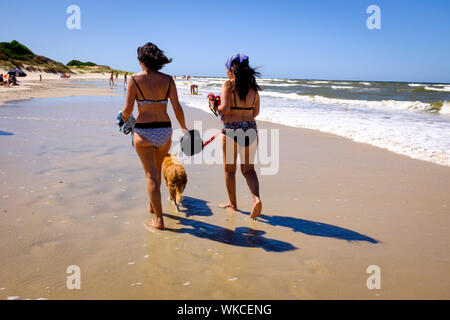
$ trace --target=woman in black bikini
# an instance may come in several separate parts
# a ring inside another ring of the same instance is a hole
[[[223,135],[223,152],[225,176],[225,180],[230,203],[221,206],[230,209],[237,210],[236,189],[236,166],[237,152],[239,147],[241,163],[241,171],[246,180],[253,197],[253,205],[250,217],[255,219],[260,215],[262,208],[259,191],[259,181],[254,166],[254,161],[257,145],[257,129],[255,118],[259,113],[260,109],[260,101],[258,92],[259,88],[254,77],[260,74],[250,67],[248,57],[242,54],[238,54],[231,57],[226,63],[227,73],[229,80],[225,81],[222,87],[221,103],[217,110],[223,115],[224,127],[222,131]]]
[[[184,113],[179,101],[176,86],[171,76],[158,72],[164,65],[171,62],[157,46],[151,43],[138,48],[138,58],[143,71],[130,77],[134,81],[129,81],[125,107],[122,112],[122,120],[126,121],[131,116],[136,100],[139,111],[134,131],[134,144],[136,151],[140,158],[145,172],[150,200],[149,211],[157,216],[155,220],[147,222],[148,226],[160,229],[164,228],[160,191],[161,179],[161,169],[164,158],[170,148],[172,131],[170,119],[167,113],[168,98],[170,100],[176,117],[182,129],[187,132],[185,122]]]

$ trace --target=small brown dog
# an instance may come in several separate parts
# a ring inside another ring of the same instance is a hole
[[[182,164],[178,160],[175,155],[168,153],[165,157],[163,161],[162,167],[163,175],[165,182],[169,192],[169,200],[172,200],[175,204],[178,212],[179,210],[179,206],[182,201],[182,193],[184,190],[187,183],[187,176],[184,168]]]

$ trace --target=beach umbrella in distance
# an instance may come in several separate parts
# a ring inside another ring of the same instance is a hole
[[[20,77],[26,77],[27,75],[26,73],[21,70],[17,69],[12,70],[8,71],[8,74],[13,75]]]

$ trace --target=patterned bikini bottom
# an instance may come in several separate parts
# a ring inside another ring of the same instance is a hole
[[[172,135],[172,131],[171,122],[154,122],[152,123],[136,123],[134,128],[134,132],[149,142],[155,147],[160,147],[168,141]]]
[[[255,121],[245,121],[241,122],[230,122],[224,123],[224,127],[221,132],[228,137],[232,139],[241,146],[247,147],[255,141],[257,137],[257,126]]]

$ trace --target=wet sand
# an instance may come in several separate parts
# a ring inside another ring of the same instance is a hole
[[[0,300],[10,297],[60,299],[435,299],[450,299],[450,250],[448,233],[450,200],[450,168],[409,158],[339,137],[310,130],[288,127],[259,121],[259,128],[280,129],[280,169],[277,175],[260,176],[263,213],[257,222],[250,220],[251,198],[240,171],[237,175],[239,213],[220,208],[218,204],[227,200],[222,167],[218,165],[185,165],[188,180],[182,212],[177,214],[175,207],[167,201],[167,191],[163,182],[162,193],[167,231],[146,230],[143,223],[149,218],[145,179],[139,160],[131,146],[130,137],[118,132],[114,122],[116,112],[122,108],[123,96],[39,99],[5,103],[0,109]],[[211,114],[185,107],[186,116],[190,127],[194,119],[203,121],[203,128],[220,128],[220,122]],[[77,264],[81,269],[81,290],[68,290],[66,286],[66,268]],[[369,290],[366,286],[368,265],[378,265],[381,269],[381,290]]]

